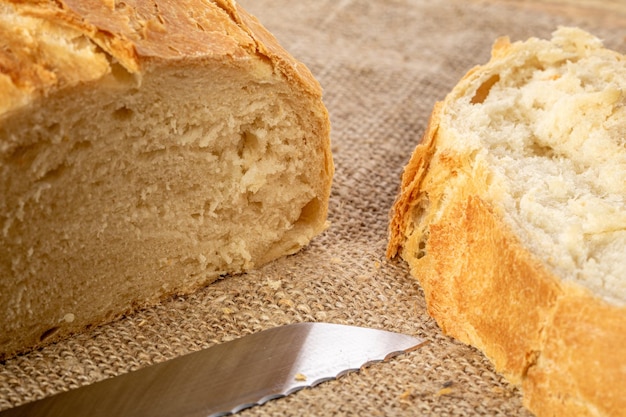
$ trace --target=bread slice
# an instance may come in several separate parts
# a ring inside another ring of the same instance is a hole
[[[0,358],[4,358],[109,320],[173,294],[190,292],[224,275],[245,271],[299,250],[326,227],[328,201],[333,171],[329,140],[330,122],[321,98],[321,88],[307,68],[282,49],[273,36],[239,6],[228,0],[127,1],[123,2],[78,0],[23,2],[1,0],[0,7],[0,249]]]
[[[538,416],[606,416],[625,415],[626,397],[622,391],[626,377],[626,160],[626,60],[622,55],[604,48],[598,39],[577,28],[558,28],[551,41],[532,38],[524,42],[510,43],[506,37],[495,42],[490,62],[471,70],[435,108],[422,142],[417,146],[403,174],[401,191],[392,211],[388,256],[401,255],[423,287],[429,310],[445,333],[481,349],[510,381],[523,387],[525,405]]]

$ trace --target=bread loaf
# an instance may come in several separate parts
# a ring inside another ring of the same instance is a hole
[[[178,293],[188,293],[226,274],[240,273],[299,250],[325,228],[333,167],[329,145],[330,126],[320,87],[307,68],[282,49],[272,35],[232,0],[123,1],[107,0],[17,1],[1,0],[0,13],[0,358],[4,358],[115,318]]]
[[[417,146],[403,174],[401,190],[392,211],[388,257],[399,255],[410,265],[411,274],[421,282],[429,310],[444,332],[482,350],[511,382],[522,385],[525,405],[538,416],[614,416],[626,414],[626,396],[622,393],[626,375],[626,59],[619,53],[605,49],[600,40],[577,28],[559,28],[550,40],[533,39],[512,43],[505,37],[495,42],[490,62],[469,71],[442,103],[436,104],[422,142]]]

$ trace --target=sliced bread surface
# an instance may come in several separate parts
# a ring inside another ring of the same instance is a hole
[[[80,0],[17,2],[0,0],[0,237],[0,360],[96,325],[178,293],[188,293],[226,274],[240,273],[299,250],[326,227],[328,201],[334,168],[330,151],[330,125],[320,86],[306,67],[288,54],[261,24],[233,1],[88,1]]]
[[[525,404],[537,415],[616,416],[626,413],[626,397],[620,392],[626,378],[626,155],[626,59],[621,54],[604,48],[601,41],[580,29],[563,27],[555,31],[551,40],[535,39],[512,43],[506,38],[496,40],[489,63],[473,68],[435,108],[422,142],[417,146],[403,174],[401,190],[392,211],[388,256],[401,255],[423,287],[429,311],[446,333],[481,349],[510,381],[523,387]]]

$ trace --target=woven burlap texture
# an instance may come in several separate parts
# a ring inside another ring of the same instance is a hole
[[[157,306],[45,348],[0,364],[0,410],[136,369],[273,326],[304,321],[319,321],[366,326],[402,332],[424,338],[430,342],[417,350],[279,400],[241,412],[241,416],[328,415],[388,416],[421,415],[444,416],[530,416],[522,406],[521,393],[499,376],[480,352],[446,337],[428,315],[421,290],[401,260],[386,260],[388,214],[398,189],[401,172],[425,128],[434,102],[443,98],[470,67],[488,60],[492,43],[498,36],[509,35],[514,41],[532,36],[547,37],[559,24],[579,25],[605,39],[607,46],[624,50],[624,39],[590,21],[571,21],[514,6],[462,0],[439,1],[417,0],[328,0],[322,1],[244,0],[240,3],[274,33],[283,46],[310,68],[324,88],[324,100],[331,114],[333,150],[336,172],[330,204],[330,228],[301,252],[244,275],[225,278],[189,296],[172,298]]]

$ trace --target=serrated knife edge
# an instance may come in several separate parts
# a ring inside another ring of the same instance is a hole
[[[135,371],[0,412],[0,417],[28,416],[33,417],[109,416],[124,417],[200,417],[228,415],[242,410],[336,378],[378,362],[385,361],[401,353],[416,349],[424,344],[423,340],[408,335],[375,329],[326,323],[298,323],[265,330]]]

